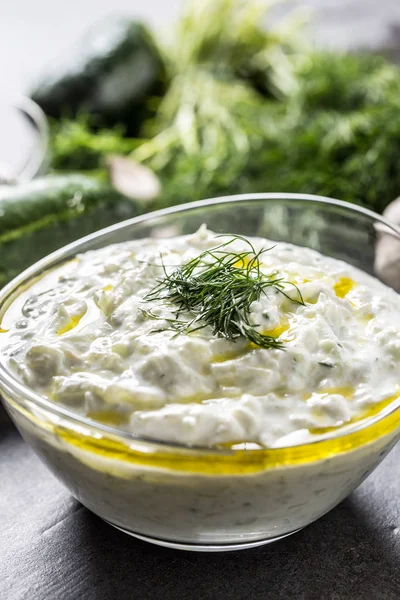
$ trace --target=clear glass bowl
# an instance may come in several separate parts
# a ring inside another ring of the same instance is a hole
[[[199,550],[225,550],[250,547],[274,541],[301,529],[334,507],[362,482],[381,461],[400,437],[400,400],[395,401],[376,415],[337,431],[321,441],[285,448],[258,450],[226,450],[185,447],[137,437],[114,428],[83,418],[44,399],[18,381],[0,358],[0,387],[7,410],[23,436],[55,475],[65,484],[76,499],[106,521],[128,533],[152,542],[172,547]],[[379,216],[356,206],[330,199],[298,194],[255,194],[207,200],[152,213],[126,221],[80,240],[52,254],[26,271],[0,292],[0,321],[15,298],[39,277],[80,253],[118,242],[146,237],[167,237],[194,232],[204,222],[214,231],[264,237],[314,248],[329,256],[341,259],[371,274],[384,273],[380,248],[382,235],[399,244],[400,232]]]
[[[0,129],[1,133],[0,144],[0,185],[5,184],[13,185],[22,182],[28,181],[45,171],[48,165],[48,123],[45,115],[39,106],[28,97],[22,96],[8,98],[3,93],[0,102]]]

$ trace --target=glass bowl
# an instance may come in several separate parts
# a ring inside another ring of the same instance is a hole
[[[24,96],[13,97],[9,98],[3,94],[0,100],[0,130],[2,134],[0,141],[0,184],[12,185],[28,181],[42,173],[47,169],[49,156],[48,149],[48,123],[45,115],[39,106],[29,98]]]
[[[306,526],[334,507],[362,482],[382,460],[400,437],[400,399],[396,400],[377,414],[355,424],[346,426],[319,441],[285,448],[236,450],[199,448],[175,445],[138,437],[80,416],[41,397],[21,383],[0,357],[0,387],[7,410],[23,436],[52,471],[83,505],[117,528],[142,539],[170,547],[197,550],[226,550],[251,547],[275,541]],[[155,212],[126,221],[84,238],[52,254],[24,272],[0,292],[0,324],[10,304],[49,269],[54,269],[77,254],[113,243],[146,237],[167,237],[193,232],[205,222],[213,231],[263,237],[314,248],[326,255],[343,260],[371,274],[384,273],[380,251],[381,238],[389,235],[398,245],[400,232],[379,216],[368,210],[332,199],[300,194],[274,194],[270,193],[212,199]]]

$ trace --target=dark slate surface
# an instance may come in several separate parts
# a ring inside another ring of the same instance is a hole
[[[256,599],[343,600],[400,600],[400,443],[363,485],[339,506],[317,522],[291,537],[271,545],[245,551],[210,554],[198,554],[159,548],[131,538],[107,525],[76,502],[44,467],[10,424],[2,424],[0,444],[0,600],[160,600],[166,598],[175,600],[251,600]]]
[[[0,600],[155,600],[167,598],[173,600],[290,600],[400,600],[400,443],[361,487],[329,514],[301,532],[276,544],[242,552],[217,554],[197,554],[163,549],[137,541],[115,530],[80,506],[48,472],[5,417],[0,406]],[[318,11],[319,38],[333,46],[382,45],[399,46],[400,3],[395,0],[309,0]],[[1,20],[11,38],[14,24],[26,22],[21,18],[23,1],[9,3]],[[33,26],[49,15],[42,1],[25,6],[36,10]],[[109,0],[96,0],[96,10],[105,10]],[[24,48],[28,47],[29,33],[24,36]],[[7,59],[7,68],[11,74],[12,63]],[[43,60],[48,50],[46,43],[43,47]],[[5,2],[0,8],[0,17],[4,12]],[[119,0],[113,3],[118,6],[126,3]],[[300,0],[293,0],[292,4],[301,4]],[[37,11],[41,7],[42,18]]]

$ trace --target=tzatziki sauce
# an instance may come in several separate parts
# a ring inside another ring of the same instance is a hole
[[[250,321],[258,331],[282,342],[281,348],[258,347],[243,337],[231,340],[215,334],[210,326],[178,333],[170,326],[174,319],[189,320],[190,314],[177,314],[173,302],[152,298],[150,293],[165,275],[202,253],[221,244],[221,238],[204,226],[194,234],[167,239],[143,239],[117,244],[83,254],[60,269],[46,275],[26,291],[22,302],[6,315],[1,329],[5,333],[1,351],[7,355],[9,365],[27,385],[54,402],[96,420],[115,425],[139,436],[197,446],[274,447],[294,445],[329,434],[334,429],[369,416],[397,396],[400,370],[400,296],[377,280],[345,263],[322,255],[311,249],[254,238],[250,240],[256,253],[267,248],[258,258],[260,271],[267,277],[277,273],[285,282],[284,293],[270,286],[250,308]],[[239,253],[247,249],[246,240],[238,237],[232,240],[228,250]],[[296,302],[300,293],[304,303]]]

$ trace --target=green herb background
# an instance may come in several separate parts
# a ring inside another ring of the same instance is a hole
[[[171,43],[163,43],[162,50],[167,67],[169,86],[153,118],[144,123],[137,139],[125,138],[123,123],[111,129],[94,130],[89,115],[82,114],[77,120],[63,119],[52,123],[52,170],[57,171],[81,170],[104,176],[107,155],[123,154],[150,167],[161,180],[162,192],[153,205],[157,208],[217,195],[253,192],[305,192],[330,196],[362,204],[380,212],[400,193],[400,70],[383,57],[368,53],[346,54],[316,51],[308,45],[305,32],[295,17],[268,29],[263,19],[268,3],[257,0],[206,0],[202,3],[192,0],[186,3],[186,8],[171,38]]]

